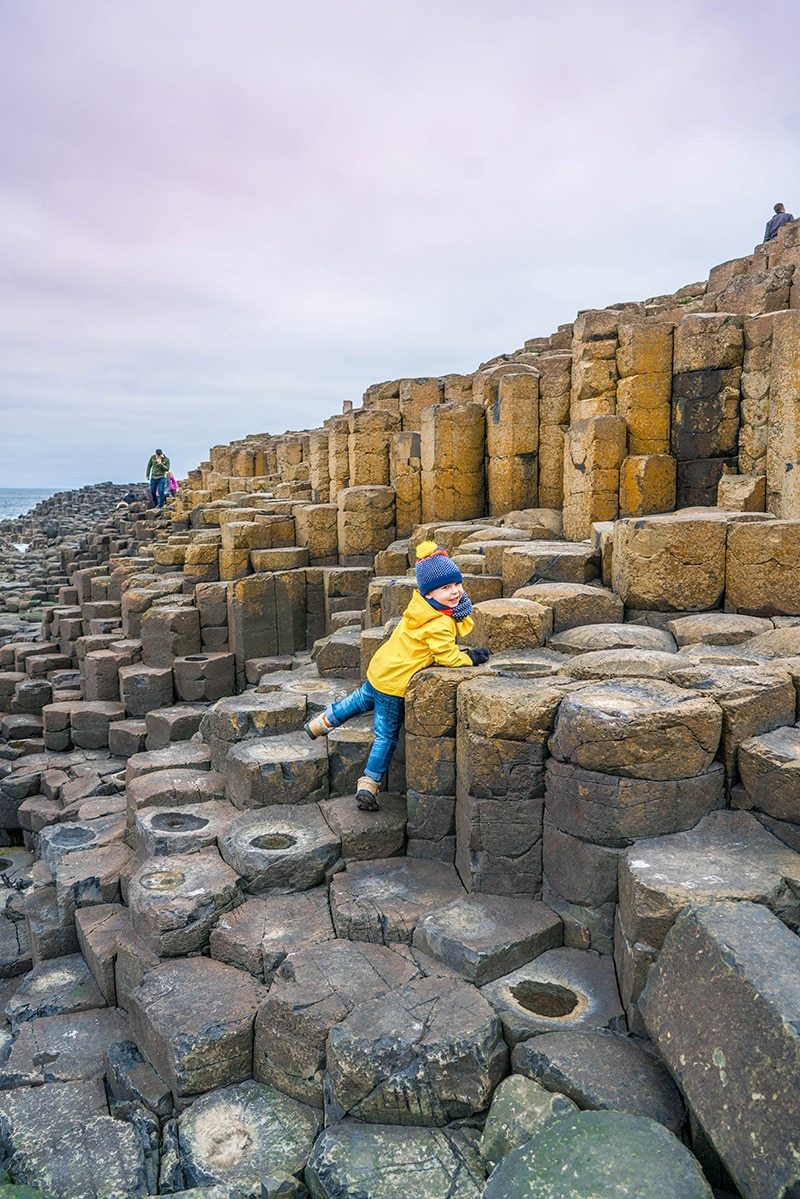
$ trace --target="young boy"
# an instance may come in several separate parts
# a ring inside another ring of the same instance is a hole
[[[398,740],[404,712],[404,698],[410,679],[419,671],[435,664],[454,667],[480,665],[490,657],[488,649],[456,646],[456,637],[466,636],[474,626],[471,617],[472,604],[464,591],[461,572],[444,550],[431,540],[417,546],[416,589],[399,623],[389,638],[376,652],[367,671],[367,681],[354,692],[330,705],[325,711],[305,724],[305,730],[311,738],[324,736],[353,716],[374,710],[374,738],[363,775],[358,781],[356,795],[359,808],[374,811],[379,809],[377,797],[382,779],[388,770]]]

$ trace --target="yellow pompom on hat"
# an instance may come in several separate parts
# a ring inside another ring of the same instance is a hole
[[[463,575],[444,549],[431,540],[426,540],[416,546],[417,561],[415,570],[417,586],[423,596],[440,587],[452,583],[463,583]]]

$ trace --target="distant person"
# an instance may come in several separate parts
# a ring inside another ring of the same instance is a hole
[[[786,212],[783,202],[774,204],[774,215],[768,222],[766,226],[763,241],[767,242],[775,239],[780,228],[784,225],[794,220],[793,215]]]
[[[154,454],[149,458],[146,470],[146,477],[150,482],[151,505],[163,508],[165,501],[165,493],[170,467],[169,459],[161,449],[156,449]]]

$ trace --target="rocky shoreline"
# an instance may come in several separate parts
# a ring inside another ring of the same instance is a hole
[[[651,512],[669,453],[646,451],[645,393],[661,402],[665,375],[682,437],[692,416],[691,455],[707,451],[698,404],[710,423],[737,391],[738,433],[756,427],[751,390],[768,374],[774,425],[787,410],[784,345],[800,337],[800,311],[765,307],[777,293],[749,266],[720,269],[690,293],[581,315],[576,323],[464,376],[376,384],[361,407],[314,430],[217,445],[163,511],[121,502],[111,484],[55,497],[0,531],[29,550],[0,549],[0,986],[6,1023],[0,1032],[0,1196],[112,1199],[167,1194],[185,1199],[599,1199],[788,1199],[800,1184],[797,1084],[800,1077],[800,732],[800,516],[790,495],[705,466],[694,473],[720,502]],[[311,742],[302,724],[356,685],[413,593],[414,545],[431,537],[454,557],[476,609],[471,642],[493,652],[485,667],[423,670],[408,688],[404,735],[377,814],[359,811],[352,797],[372,733],[364,717]],[[532,429],[560,434],[562,473],[533,473]],[[772,371],[751,324],[771,321]],[[640,453],[619,459],[636,428]],[[784,260],[781,299],[792,295]]]

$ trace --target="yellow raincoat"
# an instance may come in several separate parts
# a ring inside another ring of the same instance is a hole
[[[372,686],[385,694],[403,697],[412,676],[421,670],[434,665],[453,667],[472,666],[471,658],[456,646],[456,636],[465,636],[472,630],[474,622],[469,616],[457,623],[448,613],[438,611],[415,590],[402,618],[387,641],[375,653],[368,668],[367,677]]]

